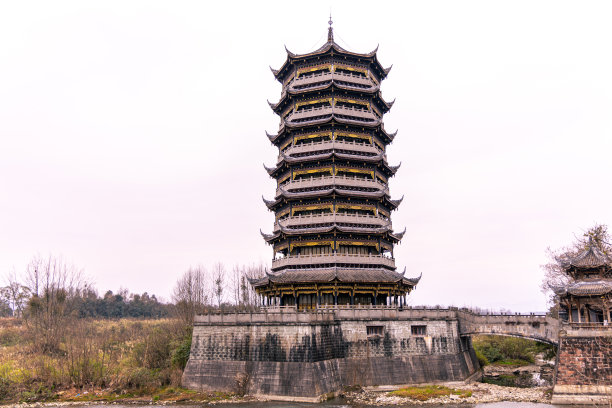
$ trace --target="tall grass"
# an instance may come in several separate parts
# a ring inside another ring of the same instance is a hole
[[[31,332],[24,326],[0,321],[0,403],[19,401],[29,402],[53,399],[58,392],[71,389],[91,391],[105,389],[118,393],[167,386],[178,386],[188,353],[185,346],[191,342],[191,328],[174,319],[148,320],[123,319],[114,321],[104,320],[72,319],[69,325],[63,328],[61,340],[58,349],[48,353],[37,348]]]

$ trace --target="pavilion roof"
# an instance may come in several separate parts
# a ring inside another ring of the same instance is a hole
[[[288,155],[283,152],[280,152],[280,158],[275,167],[269,167],[264,164],[264,167],[270,176],[272,176],[277,172],[283,168],[285,164],[294,164],[318,161],[330,159],[334,157],[345,160],[352,160],[369,163],[379,163],[392,175],[394,175],[400,167],[401,163],[395,166],[389,165],[387,163],[383,152],[373,155],[354,154],[343,151],[339,151],[334,148],[323,153],[316,153],[311,155],[297,156]]]
[[[309,234],[323,234],[335,231],[343,233],[370,234],[380,234],[389,233],[389,237],[393,240],[401,240],[407,230],[400,233],[393,233],[392,230],[391,223],[381,227],[346,226],[334,223],[332,224],[323,226],[308,228],[287,228],[280,225],[278,230],[272,234],[263,233],[260,229],[260,233],[267,243],[271,243],[275,240],[281,237],[281,233],[288,236],[297,236]]]
[[[281,194],[281,196],[275,200],[268,200],[261,196],[268,209],[272,211],[287,199],[294,198],[320,198],[332,195],[332,194],[352,198],[378,198],[382,200],[382,202],[392,210],[397,209],[403,200],[403,196],[399,199],[390,199],[384,191],[381,197],[375,197],[381,195],[380,191],[378,192],[373,192],[374,197],[366,195],[371,192],[358,191],[335,188],[331,189],[327,189],[315,191],[303,192],[308,194],[315,193],[312,197],[305,194],[304,196],[291,196],[291,197]],[[287,193],[290,194],[300,194],[298,193]]]
[[[347,123],[341,118],[339,118],[334,115],[329,115],[320,123],[313,123],[311,122],[303,124],[300,126],[282,126],[277,134],[271,134],[266,131],[266,135],[272,144],[278,144],[282,139],[286,132],[295,129],[303,129],[311,127],[316,127],[322,124],[328,124],[333,125],[333,123],[355,125],[352,123]],[[383,138],[387,143],[391,143],[394,139],[398,132],[397,129],[395,132],[389,133],[384,129],[384,125],[381,120],[377,125],[373,126],[375,129]],[[371,126],[365,123],[361,123],[356,126],[371,127]]]
[[[284,198],[313,198],[327,196],[335,194],[343,196],[370,198],[379,198],[388,195],[387,191],[381,189],[373,191],[369,191],[351,190],[338,187],[327,188],[325,189],[313,190],[297,192],[290,192],[286,190],[281,186],[278,188],[279,192],[277,198],[283,197]]]
[[[381,80],[386,78],[392,67],[384,68],[377,59],[377,54],[378,46],[371,52],[364,54],[357,53],[349,51],[343,48],[335,42],[332,35],[330,35],[327,42],[313,52],[302,54],[294,54],[285,47],[287,54],[287,58],[283,65],[277,70],[271,68],[276,79],[281,82],[292,71],[295,66],[301,62],[306,63],[312,60],[318,60],[322,57],[336,55],[349,58],[361,62],[367,62],[372,70],[374,70]]]
[[[563,259],[559,259],[562,265],[565,269],[577,268],[575,269],[590,269],[603,267],[612,268],[612,259],[606,254],[594,243],[592,239],[589,239],[586,249],[577,255],[573,257]]]
[[[331,159],[333,157],[344,160],[352,160],[362,162],[377,164],[380,168],[386,172],[388,177],[395,175],[401,166],[401,162],[397,165],[393,166],[388,164],[383,152],[373,155],[351,154],[333,149],[324,153],[317,153],[313,155],[293,157],[282,152],[280,154],[281,158],[274,168],[263,165],[266,171],[271,177],[275,177],[286,165],[293,164],[311,162]]]
[[[406,232],[406,227],[404,227],[404,230],[400,233],[391,233],[390,235],[394,238],[399,241],[402,239]]]
[[[374,227],[352,226],[339,225],[335,223],[330,225],[310,228],[289,228],[279,225],[279,231],[284,234],[289,235],[297,235],[317,233],[326,233],[335,230],[346,233],[361,233],[374,234],[387,232],[391,230],[391,224],[389,221],[387,225],[380,227],[376,226]]]
[[[319,282],[324,283],[336,280],[340,282],[371,283],[402,283],[409,286],[416,286],[422,277],[408,278],[403,275],[406,273],[399,273],[395,271],[383,268],[351,268],[331,267],[329,268],[295,269],[286,269],[278,273],[267,273],[264,278],[249,279],[250,283],[255,287],[265,286],[271,283],[283,284],[281,283]]]
[[[384,113],[388,112],[396,101],[394,100],[389,102],[383,99],[379,85],[373,85],[369,88],[358,88],[340,84],[332,79],[328,81],[320,84],[322,85],[301,89],[294,89],[290,86],[278,102],[274,103],[268,102],[269,106],[273,109],[275,113],[280,114],[283,108],[285,102],[289,101],[294,96],[316,91],[325,91],[342,90],[357,93],[365,93],[374,96],[379,103]]]
[[[557,295],[562,296],[569,294],[576,296],[601,296],[612,292],[612,280],[606,279],[601,280],[587,281],[580,281],[571,283],[565,286],[555,287],[552,289]]]
[[[372,119],[367,121],[363,121],[356,119],[347,118],[336,114],[333,109],[330,109],[330,113],[327,113],[320,118],[310,119],[307,121],[295,121],[291,119],[282,119],[281,124],[281,130],[287,129],[292,130],[297,129],[301,129],[307,126],[318,126],[330,123],[335,121],[341,124],[345,124],[362,127],[374,128],[382,125],[382,119],[379,119],[372,115]]]

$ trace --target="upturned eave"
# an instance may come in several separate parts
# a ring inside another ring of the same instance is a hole
[[[335,54],[369,62],[370,68],[374,69],[381,80],[386,78],[391,68],[384,68],[377,59],[377,53],[378,47],[369,53],[363,54],[355,53],[347,50],[339,46],[335,41],[331,40],[326,42],[323,46],[313,52],[302,54],[295,54],[288,50],[285,45],[285,50],[287,54],[287,58],[281,67],[274,74],[276,79],[282,83],[287,74],[291,71],[296,62],[301,61],[306,62],[311,59],[316,58],[320,58],[323,56]]]

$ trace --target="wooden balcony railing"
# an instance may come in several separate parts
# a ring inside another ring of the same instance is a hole
[[[381,265],[393,268],[395,266],[395,262],[394,258],[381,255],[351,254],[309,254],[307,255],[293,255],[282,258],[277,258],[272,261],[272,268],[279,268],[287,266],[313,264],[323,264],[340,263],[364,265]]]

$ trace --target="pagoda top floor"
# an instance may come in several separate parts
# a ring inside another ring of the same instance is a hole
[[[285,86],[292,78],[300,77],[303,73],[315,73],[320,70],[319,68],[328,64],[335,64],[334,72],[350,74],[353,73],[365,73],[369,77],[373,78],[376,84],[385,79],[392,67],[384,68],[378,60],[377,55],[378,47],[369,53],[362,54],[349,51],[337,44],[334,40],[332,28],[330,26],[327,42],[318,49],[312,52],[303,54],[296,54],[285,48],[287,53],[287,59],[279,69],[271,69],[276,79]]]
[[[605,253],[590,239],[585,249],[576,255],[571,257],[561,258],[558,260],[569,276],[575,280],[607,278],[612,278],[612,257]]]

